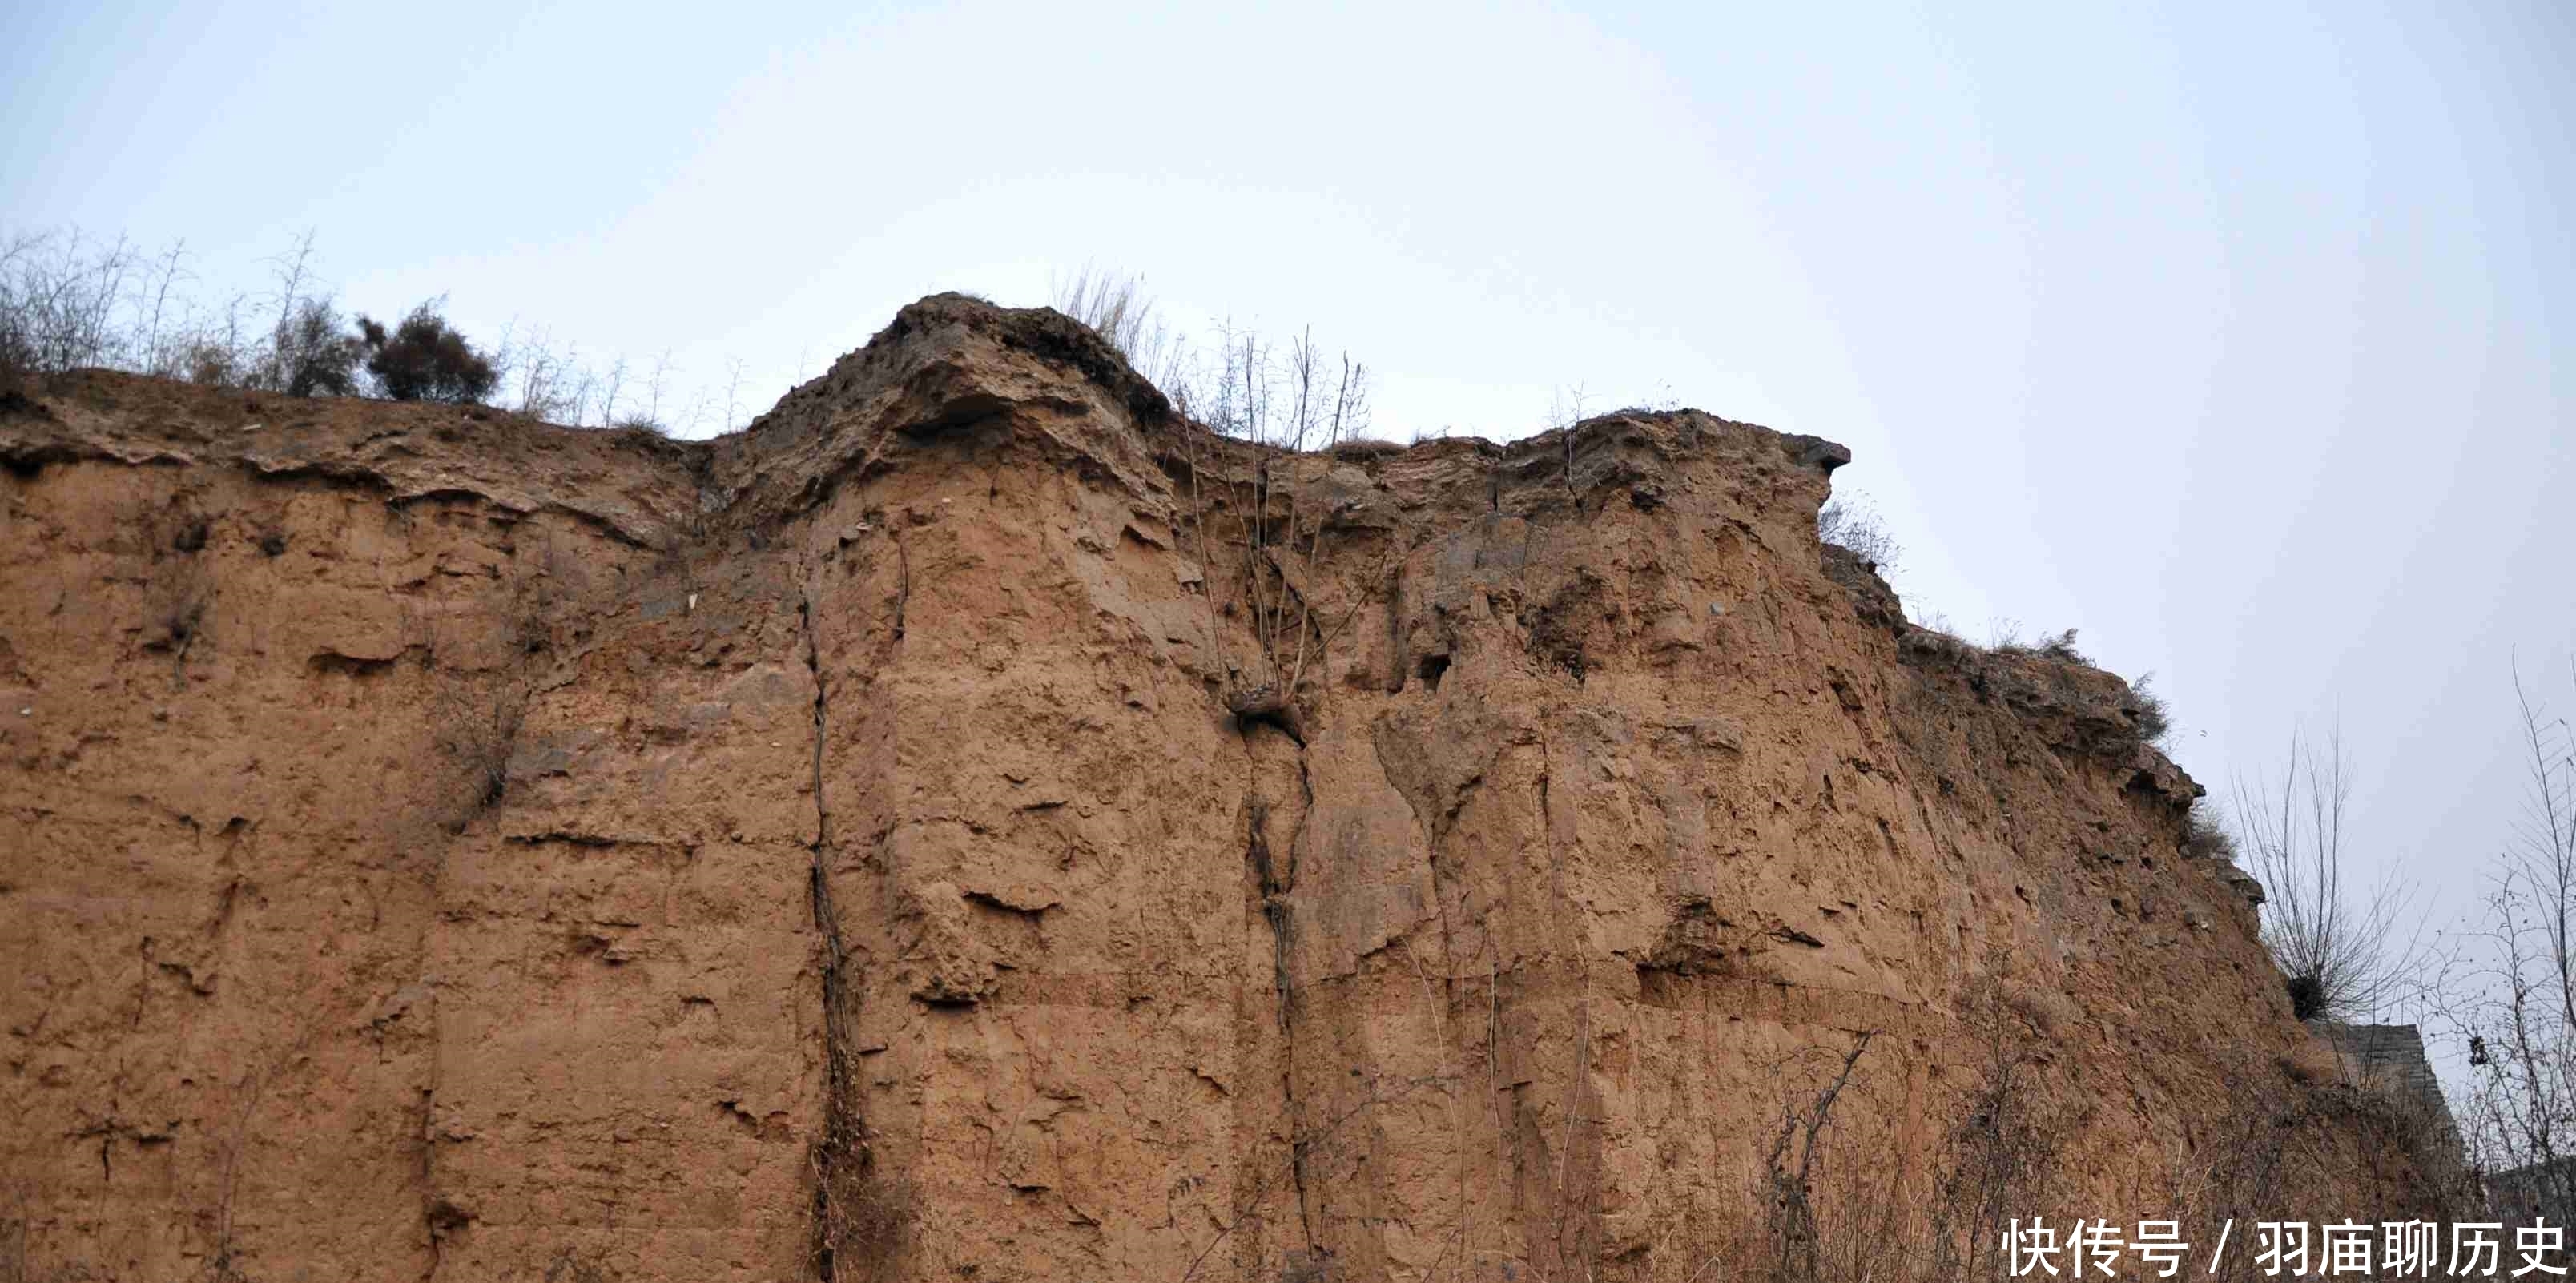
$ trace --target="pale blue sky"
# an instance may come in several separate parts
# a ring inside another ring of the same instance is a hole
[[[2081,629],[2084,649],[2124,674],[2154,670],[2183,727],[2174,751],[2217,793],[2232,767],[2268,761],[2294,728],[2339,722],[2359,762],[2361,844],[2463,902],[2516,801],[2508,659],[2517,652],[2553,705],[2576,713],[2570,357],[2576,350],[2576,266],[2562,228],[2576,208],[2576,20],[2558,4],[2062,6],[1644,6],[1617,13],[1538,5],[755,5],[363,6],[37,4],[0,17],[0,220],[191,243],[209,293],[254,285],[258,261],[310,226],[346,305],[384,314],[444,291],[454,319],[486,339],[515,316],[598,353],[673,350],[685,376],[706,384],[743,359],[746,413],[872,333],[904,300],[949,287],[1028,304],[1085,262],[1138,272],[1180,320],[1312,326],[1379,368],[1381,435],[1441,427],[1506,437],[1541,425],[1554,392],[1582,385],[1597,408],[1663,398],[1852,445],[1842,485],[1868,493],[1909,549],[1899,588],[1979,639],[1994,619]]]

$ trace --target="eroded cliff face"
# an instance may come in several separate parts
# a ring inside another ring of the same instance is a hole
[[[0,1143],[21,1276],[138,1279],[1685,1278],[1742,1236],[1779,1122],[1864,1030],[1875,1088],[1847,1107],[1928,1164],[2007,1018],[2070,1130],[2060,1178],[2100,1215],[2159,1215],[2176,1159],[2217,1142],[2233,1075],[2300,1055],[2301,1034],[2226,869],[2180,855],[2191,783],[2139,738],[2126,685],[2076,663],[1976,651],[1907,627],[1866,567],[1829,561],[1813,530],[1840,448],[1694,412],[1615,415],[1506,447],[1461,440],[1277,458],[1182,422],[1085,329],[947,295],[926,301],[744,433],[709,445],[539,427],[478,409],[247,397],[104,374],[70,377],[0,409]],[[1260,669],[1255,588],[1302,604],[1319,657],[1294,717],[1238,722],[1225,697]],[[1267,467],[1266,526],[1324,513],[1316,550],[1249,547]]]

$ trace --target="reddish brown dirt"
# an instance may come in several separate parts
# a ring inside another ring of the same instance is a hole
[[[2178,854],[2193,784],[2137,735],[2126,684],[2073,662],[1979,651],[1905,626],[1873,575],[1820,549],[1813,523],[1840,448],[1694,412],[1615,415],[1506,447],[1461,440],[1273,459],[1270,518],[1329,513],[1317,556],[1272,554],[1329,639],[1290,717],[1238,724],[1226,696],[1260,672],[1244,540],[1259,453],[1189,425],[1079,326],[948,296],[927,300],[744,433],[712,444],[563,430],[470,409],[249,396],[84,373],[0,408],[0,1206],[19,1279],[1722,1278],[1765,1214],[1753,1190],[1775,1130],[1861,1031],[1877,1031],[1846,1118],[1881,1127],[1896,1166],[1934,1162],[1997,1027],[2010,1026],[2067,1135],[2061,1183],[2096,1215],[2158,1215],[2180,1165],[2228,1140],[2230,1091],[2309,1056],[2228,870]]]

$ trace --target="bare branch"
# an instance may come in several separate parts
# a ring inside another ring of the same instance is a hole
[[[2390,874],[2366,891],[2347,887],[2345,824],[2350,795],[2348,760],[2337,732],[2321,746],[2292,738],[2279,779],[2238,777],[2233,786],[2237,842],[2265,889],[2263,937],[2283,973],[2297,1017],[2354,1020],[2369,1017],[2409,994],[2425,963],[2421,922],[2413,912],[2416,888]]]

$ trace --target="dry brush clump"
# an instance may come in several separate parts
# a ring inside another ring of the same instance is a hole
[[[1749,1215],[1702,1236],[1684,1252],[1658,1242],[1647,1277],[1751,1283],[1963,1283],[2010,1278],[2005,1234],[2040,1219],[2062,1232],[2079,1218],[2109,1219],[2126,1234],[2141,1219],[2174,1220],[2176,1236],[2197,1248],[2192,1276],[2239,1280],[2257,1275],[2245,1238],[2254,1219],[2446,1220],[2477,1217],[2481,1193],[2439,1105],[2386,1083],[2354,1081],[2308,1060],[2259,1054],[2244,1040],[2211,1049],[2222,1071],[2207,1081],[2202,1108],[2158,1121],[2170,1129],[2162,1168],[2120,1193],[2101,1187],[2090,1068],[2054,1046],[2044,1014],[1998,968],[1970,987],[1960,1005],[1968,1040],[1947,1044],[1953,1059],[1923,1060],[1928,1045],[1860,1031],[1838,1051],[1819,1047],[1777,1069],[1783,1098],[1744,1194]],[[2206,1275],[2208,1256],[2231,1219],[2233,1238],[2218,1274]]]
[[[121,368],[144,374],[302,396],[353,394],[359,390],[364,346],[316,278],[313,234],[306,233],[270,262],[269,289],[258,296],[238,294],[216,308],[201,307],[186,289],[192,277],[184,241],[150,257],[125,240],[100,241],[72,232],[16,232],[0,240],[0,370],[24,377],[56,374],[83,367]]]
[[[455,612],[427,599],[414,602],[407,616],[405,653],[418,656],[432,683],[430,720],[435,748],[449,763],[454,792],[445,805],[446,827],[455,832],[506,798],[527,722],[544,671],[565,648],[568,633],[579,633],[589,579],[580,559],[562,550],[551,531],[527,528],[506,565],[469,609]]]
[[[2223,820],[2205,798],[2195,798],[2186,813],[2181,852],[2187,858],[2221,861],[2232,864],[2239,858],[2236,845]]]
[[[1835,496],[1820,507],[1817,516],[1817,534],[1822,543],[1842,548],[1858,557],[1867,567],[1882,574],[1894,570],[1901,555],[1901,548],[1876,511],[1863,498]]]
[[[1756,1186],[1758,1217],[1752,1234],[1727,1255],[1738,1267],[1728,1277],[1776,1283],[1863,1279],[1903,1283],[1954,1283],[2003,1276],[2002,1235],[2014,1222],[2070,1213],[2078,1200],[2068,1193],[2066,1155],[2080,1121],[2050,1088],[2039,1053],[2044,1044],[2031,1015],[2009,1002],[2004,974],[1997,970],[1971,988],[1962,1006],[1975,1040],[1965,1079],[1955,1088],[1894,1052],[1868,1057],[1877,1035],[1858,1034],[1832,1074],[1813,1083],[1785,1106]]]
[[[2076,647],[2078,630],[2071,627],[2054,634],[2043,634],[2034,642],[2022,642],[2013,623],[2001,623],[1987,650],[1994,654],[2043,661],[2072,668],[2099,669],[2092,659]],[[2153,689],[2154,673],[2144,673],[2127,682],[2119,710],[2136,740],[2148,744],[2160,744],[2173,732],[2169,706]]]
[[[418,304],[391,329],[364,315],[359,316],[360,340],[367,353],[366,368],[386,395],[397,400],[429,400],[462,403],[481,402],[499,382],[495,366],[444,319],[441,298]]]
[[[218,308],[202,308],[191,298],[184,242],[148,258],[126,240],[103,242],[72,232],[19,232],[0,240],[0,372],[23,379],[92,366],[296,395],[343,395],[355,390],[359,350],[329,295],[316,288],[312,235],[308,233],[270,263],[270,289],[260,296],[236,295]]]
[[[39,1283],[32,1263],[29,1243],[30,1227],[25,1191],[17,1191],[15,1215],[0,1221],[0,1283]]]
[[[462,788],[451,823],[455,827],[500,803],[507,793],[510,764],[525,724],[528,690],[509,673],[493,673],[474,679],[449,681],[438,686],[433,715],[438,746],[449,758]]]
[[[1779,1283],[1797,1283],[1825,1278],[1864,1263],[1859,1257],[1877,1255],[1865,1245],[1886,1245],[1888,1225],[1867,1209],[1891,1210],[1899,1200],[1882,1197],[1885,1191],[1860,1170],[1847,1171],[1840,1146],[1834,1159],[1826,1158],[1826,1139],[1836,1122],[1835,1110],[1878,1030],[1858,1032],[1833,1074],[1809,1099],[1786,1104],[1766,1154],[1756,1194],[1762,1214],[1755,1258],[1759,1265],[1757,1277]],[[1863,1185],[1871,1186],[1868,1198],[1837,1197]],[[1895,1164],[1884,1164],[1879,1171],[1894,1172]]]
[[[0,375],[15,377],[135,360],[154,361],[160,353],[134,350],[129,313],[140,291],[152,288],[145,276],[151,267],[134,247],[123,240],[103,244],[85,240],[76,233],[16,232],[0,238]],[[158,286],[165,294],[169,283],[165,274]]]
[[[338,309],[326,300],[307,298],[296,303],[274,335],[271,358],[277,367],[271,378],[277,389],[292,397],[349,396],[360,391],[359,368],[365,351],[359,336],[352,334]]]
[[[909,1181],[881,1170],[869,1146],[850,1138],[846,1152],[835,1156],[817,1149],[810,1178],[815,1188],[814,1275],[828,1283],[867,1283],[896,1276],[919,1211],[919,1196]]]
[[[1859,1031],[1838,1053],[1821,1047],[1776,1068],[1781,1095],[1742,1196],[1746,1215],[1722,1218],[1680,1257],[1660,1246],[1654,1277],[1748,1283],[1817,1283],[1840,1279],[1921,1280],[1953,1278],[1962,1253],[1943,1240],[1954,1229],[1943,1208],[1962,1179],[1942,1165],[1953,1157],[1942,1147],[1927,1147],[1905,1101],[1914,1069],[1879,1031]]]
[[[2258,1220],[2352,1220],[2375,1225],[2382,1221],[2480,1219],[2484,1198],[2446,1113],[2424,1100],[2382,1084],[2350,1080],[2339,1069],[2322,1073],[2293,1061],[2266,1061],[2241,1044],[2223,1049],[2223,1101],[2216,1116],[2191,1120],[2196,1143],[2179,1148],[2169,1165],[2164,1194],[2186,1240],[2201,1246],[2193,1276],[2228,1282],[2263,1277],[2246,1234]],[[2216,1272],[2206,1268],[2214,1246],[2232,1221],[2236,1233]]]
[[[1967,1279],[2000,1274],[1995,1247],[2014,1220],[2066,1210],[2056,1205],[2063,1158],[2075,1120],[2038,1090],[2041,1071],[2033,1056],[2038,1039],[2029,1019],[2007,1000],[2003,970],[1998,967],[1972,991],[1967,1004],[1978,1039],[1977,1075],[1952,1109],[1955,1119],[1944,1138],[1928,1225],[1930,1240],[1926,1263],[1935,1279]]]
[[[174,683],[183,682],[189,658],[203,650],[218,587],[210,548],[212,521],[181,503],[146,511],[134,527],[143,552],[140,646],[146,652],[169,656]]]

